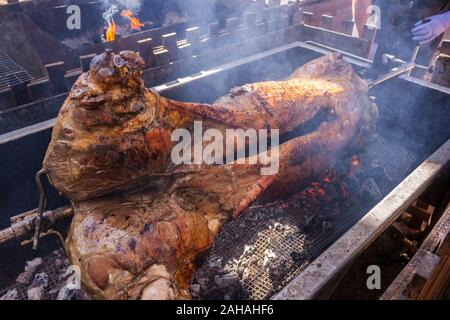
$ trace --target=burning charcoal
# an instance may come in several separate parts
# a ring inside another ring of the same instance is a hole
[[[230,287],[234,287],[239,286],[239,279],[238,275],[234,272],[231,272],[231,273],[220,276],[216,275],[214,278],[214,282],[217,286],[218,288],[223,289],[229,289]]]
[[[192,284],[190,287],[190,292],[193,298],[196,298],[200,296],[200,294],[201,286],[198,284]]]
[[[208,287],[209,283],[210,282],[208,277],[206,276],[201,276],[197,275],[196,282],[204,289],[206,289]]]
[[[208,261],[208,266],[211,270],[211,271],[215,273],[223,271],[222,262],[220,258],[216,258]]]
[[[322,231],[326,231],[332,228],[332,226],[331,222],[327,221],[323,221],[322,224]]]
[[[30,261],[27,261],[27,265],[25,267],[25,271],[19,275],[16,279],[17,284],[18,283],[25,284],[25,285],[30,284],[33,279],[35,273],[36,273],[37,269],[42,263],[43,262],[42,258],[36,258]]]
[[[27,292],[27,296],[28,300],[43,300],[44,290],[43,288],[39,286],[40,287],[34,287],[28,290]]]
[[[258,259],[256,256],[253,256],[249,258],[249,260],[248,265],[250,266],[254,266],[258,265],[259,260]]]
[[[244,267],[238,267],[236,271],[236,272],[240,278],[241,277],[242,277],[244,273]]]
[[[377,184],[381,184],[384,182],[392,182],[392,178],[389,176],[384,168],[380,166],[375,166],[358,174],[357,177],[362,181],[370,177],[374,179]]]
[[[35,275],[33,282],[33,286],[37,286],[45,288],[49,285],[48,284],[49,281],[47,273],[43,272],[40,272]]]
[[[32,269],[36,270],[43,262],[42,258],[39,257],[27,262],[27,266],[25,267],[25,271],[34,270]]]
[[[229,293],[228,293],[224,295],[223,299],[226,300],[234,300],[233,295]]]
[[[57,289],[53,289],[48,291],[47,290],[46,295],[48,300],[55,300],[57,296],[58,292],[58,290]]]
[[[338,215],[339,217],[340,212],[339,208],[330,208],[329,210],[325,210],[323,213],[324,217],[328,220],[334,220]]]
[[[294,251],[293,253],[292,251],[290,255],[295,264],[298,264],[302,262],[306,259],[305,254],[302,252],[298,252]]]
[[[64,261],[62,259],[58,258],[57,258],[53,260],[53,265],[54,263],[55,267],[59,267],[63,265],[64,263]]]
[[[77,295],[81,290],[69,285],[64,285],[60,290],[58,293],[57,298],[57,300],[75,300],[77,296]]]
[[[271,266],[272,261],[274,261],[277,257],[277,255],[270,249],[266,249],[264,253],[264,255],[263,266],[266,271],[270,271],[269,270]]]
[[[53,253],[53,254],[59,258],[65,259],[66,257],[66,256],[63,250],[61,249],[56,249],[58,250],[54,250]]]
[[[361,188],[364,198],[374,201],[376,200],[380,200],[383,196],[377,184],[373,178],[368,178],[362,183]]]
[[[13,288],[15,289],[8,290],[7,293],[0,297],[0,300],[17,300],[18,298],[18,294],[17,289]]]

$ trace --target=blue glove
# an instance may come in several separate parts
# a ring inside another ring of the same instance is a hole
[[[448,12],[430,17],[430,18],[417,22],[414,27],[411,31],[413,36],[412,40],[417,42],[421,45],[429,43],[435,39],[440,35],[446,31],[450,26],[450,10]]]

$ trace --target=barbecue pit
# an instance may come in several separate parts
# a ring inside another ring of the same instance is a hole
[[[200,259],[191,290],[198,299],[231,298],[259,299],[314,298],[356,256],[363,250],[407,208],[433,180],[447,169],[450,157],[449,98],[450,89],[405,75],[390,79],[370,90],[380,110],[379,138],[373,145],[358,156],[355,177],[340,176],[339,166],[351,165],[352,159],[345,159],[330,170],[330,180],[311,181],[310,187],[287,198],[268,204],[256,204],[250,208],[248,213],[225,227],[209,253]],[[162,38],[164,48],[178,52],[167,61],[146,70],[145,78],[148,84],[164,96],[183,101],[212,102],[235,86],[258,81],[283,79],[297,67],[321,55],[341,50],[360,75],[368,80],[372,77],[371,46],[375,36],[373,32],[362,39],[352,37],[345,33],[329,30],[329,17],[321,17],[322,26],[309,25],[311,14],[298,14],[296,4],[261,10],[260,17],[268,15],[274,19],[259,20],[253,12],[246,16],[245,25],[240,27],[253,32],[249,39],[258,44],[258,51],[253,47],[234,59],[227,59],[224,54],[242,46],[243,40],[235,39],[229,44],[222,33],[210,26],[208,38],[197,38],[201,41],[209,41],[211,47],[203,47],[204,66],[194,58],[178,55],[184,44],[172,41],[174,35]],[[30,239],[34,230],[33,220],[39,194],[33,177],[40,168],[57,112],[66,96],[63,91],[54,96],[14,108],[0,114],[0,123],[4,124],[0,138],[0,152],[9,156],[1,159],[1,181],[5,181],[0,188],[6,200],[0,204],[2,212],[0,238],[8,253],[18,240]],[[57,220],[70,218],[70,210],[64,209],[65,201],[44,180],[44,187],[48,201],[44,219],[43,230]],[[66,265],[53,263],[56,255],[51,254],[45,267],[49,275],[58,274]],[[5,277],[12,281],[16,264],[12,260]],[[6,280],[0,296],[12,287]],[[32,209],[20,219],[7,219]],[[232,19],[226,27],[229,32],[236,26]],[[195,62],[194,67],[181,68],[187,62]],[[54,248],[44,242],[42,252]],[[18,286],[19,292],[24,297],[26,288]],[[340,182],[345,184],[345,196],[339,186]],[[223,57],[215,56],[219,51],[224,52]],[[224,63],[215,65],[214,58]],[[281,34],[284,38],[273,43]],[[171,77],[171,81],[158,83]]]

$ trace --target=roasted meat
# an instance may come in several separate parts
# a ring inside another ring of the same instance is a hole
[[[78,79],[60,112],[44,162],[44,167],[53,185],[70,199],[75,213],[66,244],[72,263],[80,267],[84,287],[94,298],[113,299],[177,299],[190,298],[188,289],[196,256],[210,247],[223,224],[239,216],[250,204],[259,199],[271,200],[284,194],[288,187],[301,186],[330,166],[340,154],[361,146],[374,137],[378,109],[368,98],[367,87],[340,54],[321,57],[301,67],[288,80],[248,84],[235,89],[211,105],[179,102],[167,99],[143,86],[143,60],[135,52],[125,51],[118,54],[108,51],[93,59],[90,70]],[[261,176],[262,164],[249,161],[241,165],[234,161],[224,164],[174,164],[170,155],[175,142],[170,141],[173,130],[183,128],[192,132],[196,120],[201,121],[204,129],[216,129],[225,134],[227,128],[256,129],[279,129],[281,140],[277,173]]]

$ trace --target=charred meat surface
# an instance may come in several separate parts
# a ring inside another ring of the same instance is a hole
[[[237,217],[254,201],[262,199],[275,199],[294,186],[304,186],[309,179],[322,173],[341,153],[363,146],[374,137],[378,109],[368,98],[367,87],[340,54],[321,57],[301,67],[286,81],[254,83],[235,88],[211,105],[179,102],[163,98],[143,85],[142,76],[144,65],[138,54],[127,50],[118,54],[108,51],[93,59],[90,70],[78,79],[60,112],[43,165],[53,185],[70,199],[75,213],[66,244],[72,263],[80,267],[84,288],[96,299],[188,299],[195,258],[212,246],[215,237],[226,222]],[[261,164],[176,165],[171,161],[172,132],[180,128],[192,131],[196,120],[202,121],[204,129],[213,128],[225,133],[226,128],[255,129],[279,129],[281,140],[277,174],[261,175]]]

